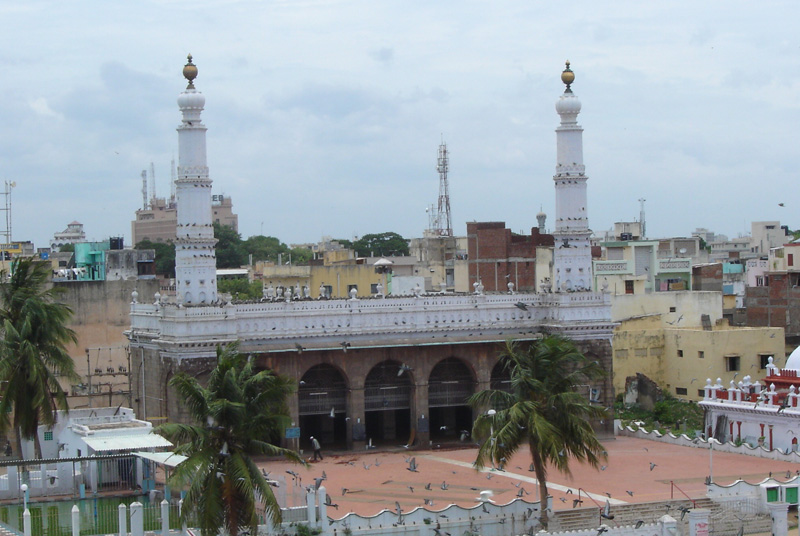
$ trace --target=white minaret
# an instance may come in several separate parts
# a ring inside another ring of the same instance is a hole
[[[178,302],[187,305],[207,304],[217,302],[215,245],[217,241],[214,237],[212,221],[211,194],[211,182],[207,165],[206,148],[206,127],[202,124],[201,115],[205,102],[204,96],[196,90],[193,81],[199,73],[189,54],[188,62],[183,69],[183,75],[189,82],[185,91],[180,94],[177,101],[182,114],[182,123],[177,129],[179,137],[179,159],[176,182],[177,220],[176,243],[176,277]]]
[[[582,138],[583,129],[577,122],[577,117],[581,109],[581,104],[578,98],[573,94],[570,86],[575,77],[568,60],[560,78],[567,86],[565,91],[556,104],[556,110],[561,118],[560,126],[556,129],[557,139],[557,163],[554,178],[556,193],[556,215],[554,237],[555,241],[553,275],[554,275],[553,291],[557,292],[590,290],[592,285],[592,262],[587,207],[587,178],[583,161]]]

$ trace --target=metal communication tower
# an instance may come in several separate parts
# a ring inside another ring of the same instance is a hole
[[[147,175],[147,171],[143,170],[141,173],[142,183],[142,187],[143,203],[142,210],[147,210],[148,206],[148,200]]]
[[[646,199],[644,198],[639,198],[638,200],[640,203],[640,215],[641,235],[641,239],[645,239],[646,235],[646,231],[645,210],[644,206]]]
[[[449,188],[447,175],[449,168],[449,161],[446,143],[442,142],[439,147],[437,169],[440,177],[439,186],[438,213],[437,223],[435,231],[440,236],[453,236],[449,195]]]

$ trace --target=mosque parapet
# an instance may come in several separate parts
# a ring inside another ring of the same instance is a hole
[[[239,339],[243,341],[262,341],[279,345],[287,341],[308,343],[341,340],[354,337],[363,339],[395,337],[399,340],[436,337],[479,338],[487,336],[504,337],[542,332],[561,332],[573,339],[610,337],[615,324],[610,322],[610,298],[608,294],[585,292],[558,294],[534,294],[409,297],[384,299],[332,300],[310,300],[210,305],[191,307],[157,303],[131,303],[131,337],[140,339],[221,342]]]

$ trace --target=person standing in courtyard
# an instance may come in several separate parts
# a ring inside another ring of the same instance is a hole
[[[313,461],[322,460],[323,458],[321,451],[321,446],[318,440],[313,436],[310,437],[313,451],[314,452]]]

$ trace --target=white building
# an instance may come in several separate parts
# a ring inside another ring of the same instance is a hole
[[[55,233],[53,238],[50,242],[50,249],[56,251],[66,244],[74,244],[86,241],[86,236],[83,228],[83,224],[73,220],[64,231]]]
[[[707,411],[705,424],[707,437],[713,437],[719,441],[744,442],[754,446],[758,444],[770,450],[794,451],[798,449],[798,431],[800,425],[800,354],[800,347],[788,357],[785,368],[781,369],[774,365],[772,356],[762,356],[767,372],[763,382],[755,381],[748,375],[736,384],[733,379],[728,386],[723,386],[719,378],[712,386],[711,379],[706,380],[704,399],[698,403]]]

